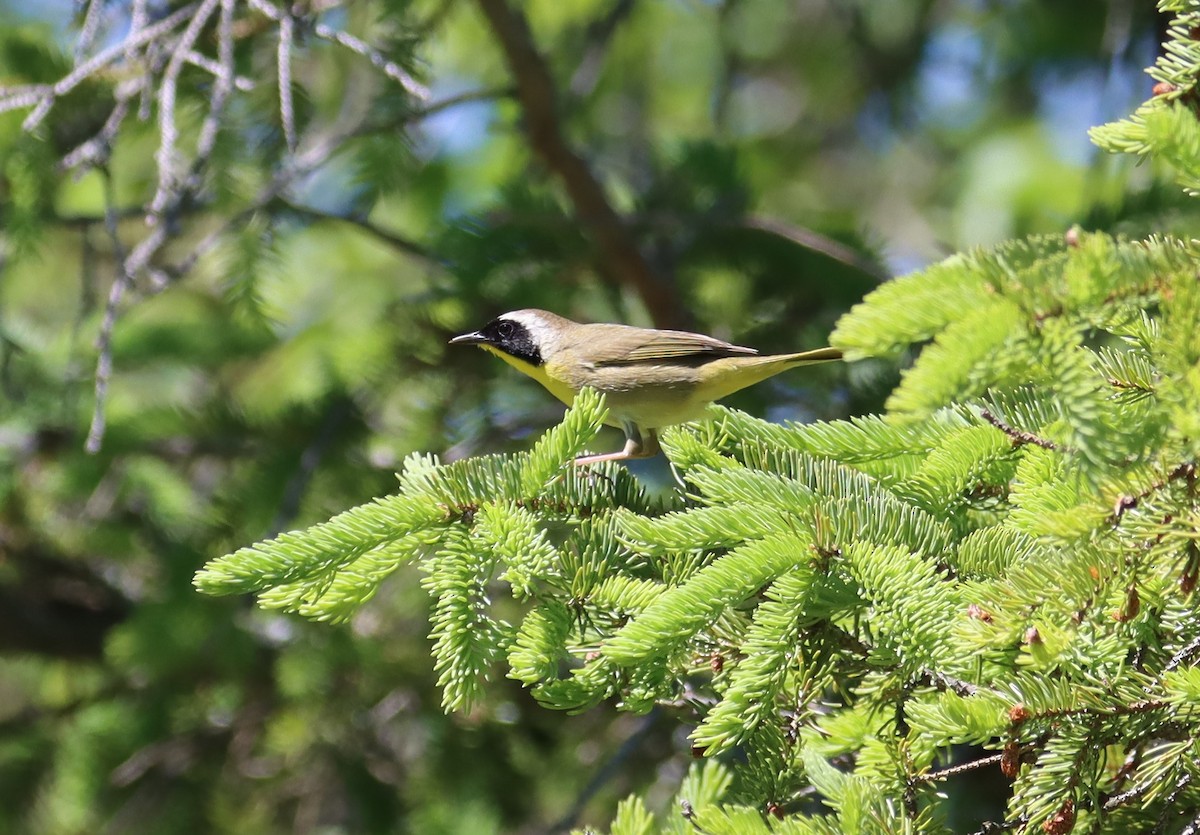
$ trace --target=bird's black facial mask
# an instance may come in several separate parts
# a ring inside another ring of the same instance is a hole
[[[544,362],[539,348],[525,325],[511,319],[499,318],[490,322],[479,331],[480,335],[486,338],[487,344],[512,356],[539,368]]]

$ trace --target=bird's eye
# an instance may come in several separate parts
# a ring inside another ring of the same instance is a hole
[[[498,335],[503,339],[511,338],[514,332],[514,327],[512,323],[507,321],[502,321],[498,323],[497,328]]]

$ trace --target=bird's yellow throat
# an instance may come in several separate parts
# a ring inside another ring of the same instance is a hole
[[[576,392],[569,385],[551,376],[547,371],[545,366],[536,366],[528,362],[489,345],[484,344],[479,346],[529,377],[533,378],[563,403],[571,406]]]

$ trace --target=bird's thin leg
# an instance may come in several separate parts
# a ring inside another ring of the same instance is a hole
[[[660,448],[655,430],[646,430],[644,434],[635,426],[627,425],[625,429],[626,435],[626,442],[624,448],[618,452],[583,456],[575,459],[574,463],[579,466],[607,461],[619,461],[652,457],[660,452]]]
[[[579,457],[574,460],[574,465],[584,465],[609,461],[617,461],[634,459],[646,457],[639,440],[634,438],[628,438],[622,451],[602,454],[596,454]]]

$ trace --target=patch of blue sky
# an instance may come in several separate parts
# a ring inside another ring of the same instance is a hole
[[[1148,96],[1151,81],[1142,68],[1153,61],[1155,45],[1150,37],[1126,52],[1114,57],[1105,71],[1091,65],[1075,69],[1051,69],[1039,74],[1038,100],[1039,114],[1051,135],[1056,152],[1066,162],[1083,165],[1098,152],[1087,136],[1087,128],[1126,117]]]
[[[1104,121],[1101,105],[1105,86],[1106,73],[1094,67],[1082,67],[1075,70],[1048,70],[1039,74],[1038,95],[1038,112],[1043,125],[1050,136],[1055,155],[1064,161],[1076,165],[1086,165],[1097,151],[1088,138],[1087,129]]]
[[[950,24],[934,32],[928,41],[917,76],[917,119],[921,122],[952,129],[967,129],[983,115],[981,104],[987,101],[986,87],[995,81],[997,70],[996,63],[989,53],[979,31],[965,26]]]
[[[496,115],[496,104],[492,101],[469,101],[449,107],[422,120],[419,130],[415,132],[416,151],[421,157],[431,158],[441,156],[465,156],[479,151],[489,139],[490,128]],[[475,89],[477,85],[466,79],[439,79],[432,87],[430,101],[437,102]]]
[[[40,22],[51,24],[62,37],[70,33],[75,9],[75,0],[0,0],[0,20],[6,19],[24,22]]]
[[[8,25],[12,22],[45,24],[50,26],[56,39],[66,52],[73,48],[78,36],[77,3],[73,0],[0,0],[0,25]],[[103,13],[108,18],[100,36],[93,44],[89,55],[100,49],[118,42],[124,38],[128,30],[129,14],[125,4],[108,4]],[[150,3],[152,18],[155,4]]]

